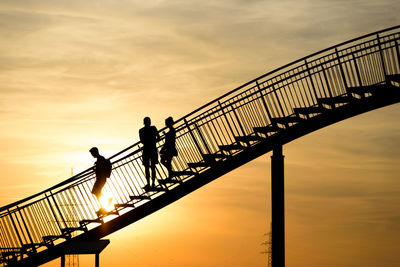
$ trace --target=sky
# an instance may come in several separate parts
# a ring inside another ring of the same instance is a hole
[[[1,0],[0,8],[0,206],[16,201],[51,186],[92,165],[93,159],[87,150],[96,145],[104,156],[109,156],[138,141],[138,132],[144,116],[150,116],[154,124],[161,129],[165,117],[178,118],[240,85],[280,66],[327,47],[371,32],[400,24],[400,5],[397,0],[317,0],[234,0],[204,1],[150,0],[146,1],[112,0],[83,1],[71,0]],[[290,267],[337,266],[399,266],[400,214],[398,208],[400,201],[399,163],[400,157],[400,104],[367,113],[330,126],[285,145],[286,261]],[[230,173],[163,209],[107,237],[112,241],[101,255],[101,266],[266,266],[264,242],[270,226],[270,153]],[[81,256],[81,266],[92,266],[95,257]],[[59,266],[58,259],[44,266]]]

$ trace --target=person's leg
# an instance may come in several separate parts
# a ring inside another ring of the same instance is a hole
[[[155,186],[156,172],[156,168],[155,164],[152,163],[151,165],[152,177],[152,186]]]
[[[150,159],[148,153],[145,152],[147,151],[143,151],[143,153],[142,157],[143,163],[145,170],[145,175],[147,182],[147,186],[150,186],[150,178],[149,163]]]

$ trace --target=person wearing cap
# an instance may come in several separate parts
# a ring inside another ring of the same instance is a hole
[[[97,159],[94,165],[94,169],[96,176],[96,180],[94,184],[93,188],[91,192],[96,196],[99,201],[100,198],[102,189],[104,186],[106,182],[107,178],[109,178],[111,174],[111,169],[112,169],[110,161],[101,156],[97,147],[92,147],[89,151],[93,157]]]
[[[142,141],[143,147],[142,158],[145,169],[145,174],[147,182],[145,189],[150,187],[155,186],[156,172],[156,164],[158,164],[158,153],[156,145],[157,141],[159,141],[160,137],[158,131],[156,127],[151,125],[151,120],[149,117],[145,117],[143,121],[145,126],[139,130],[139,135],[141,143]],[[149,168],[151,168],[151,173],[152,183],[151,185],[150,178],[150,172]]]

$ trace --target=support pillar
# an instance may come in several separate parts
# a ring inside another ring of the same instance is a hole
[[[282,151],[282,145],[273,148],[273,154],[271,157],[271,182],[272,224],[272,267],[285,267],[285,230],[284,207],[284,157]]]

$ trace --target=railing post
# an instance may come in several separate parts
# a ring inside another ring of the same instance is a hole
[[[218,99],[218,104],[221,111],[222,112],[224,117],[226,121],[226,123],[232,134],[234,136],[235,134],[232,128],[230,123],[229,122],[228,118],[225,112],[223,107],[222,106],[221,102]]]
[[[264,95],[260,86],[258,80],[256,80],[256,84],[260,95],[261,97],[262,102],[265,109],[270,122],[271,124],[272,120],[272,117],[270,113],[269,109],[264,98]]]
[[[32,237],[28,228],[26,224],[22,214],[20,210],[19,206],[15,207],[17,208],[17,210],[21,217],[21,219],[25,228],[27,234],[31,243],[34,243]]]
[[[355,70],[356,68],[356,73],[359,84],[360,87],[364,86],[363,85],[361,77],[358,66],[354,53],[353,52],[352,57],[354,62]]]
[[[19,241],[22,248],[23,243],[22,239],[16,225],[11,213],[9,209],[7,209],[8,213],[9,213],[12,224],[14,228]]]
[[[377,39],[379,50],[380,57],[383,69],[384,76],[385,80],[387,80],[386,77],[387,77],[387,73],[385,65],[383,53],[381,45],[380,38],[379,34],[377,34]]]
[[[285,227],[284,204],[284,157],[282,151],[282,145],[277,145],[273,150],[273,154],[271,157],[271,190],[272,218],[272,267],[285,267]]]
[[[397,57],[399,70],[400,72],[400,53],[399,48],[400,44],[398,40],[396,40],[396,45],[395,45]]]
[[[304,63],[305,65],[307,70],[309,81],[310,79],[311,84],[315,97],[316,100],[318,97],[314,83],[312,79],[312,78],[309,66],[308,65],[307,61],[305,58]]]
[[[342,77],[344,84],[346,93],[348,93],[349,90],[347,89],[349,88],[345,75],[339,55],[337,48],[336,46],[335,51],[337,57],[338,63],[338,64]]]
[[[332,91],[330,86],[329,83],[328,77],[327,77],[324,66],[321,63],[321,67],[322,71],[324,77],[328,92],[330,97],[333,97]]]
[[[184,121],[187,128],[197,148],[201,155],[205,154],[203,153],[201,148],[191,129],[190,130],[190,126],[187,121],[185,117]]]

